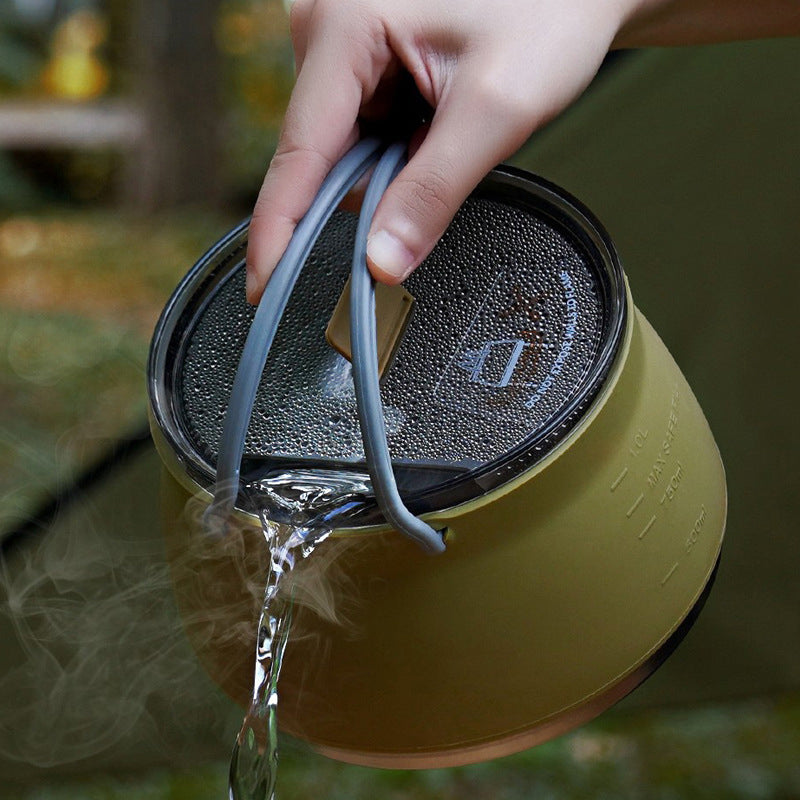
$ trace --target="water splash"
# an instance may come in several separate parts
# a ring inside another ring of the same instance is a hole
[[[297,562],[308,557],[349,514],[361,507],[370,491],[368,478],[357,473],[339,472],[322,474],[309,471],[297,471],[266,479],[250,485],[248,489],[256,494],[262,509],[262,527],[270,555],[263,606],[258,625],[252,700],[233,748],[229,776],[229,800],[274,800],[278,760],[278,683],[285,649],[290,635],[293,601],[292,595],[282,591],[284,577],[293,570]],[[279,524],[268,518],[276,515],[289,520],[290,524]]]

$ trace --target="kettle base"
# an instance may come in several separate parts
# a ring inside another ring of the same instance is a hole
[[[717,576],[721,556],[719,554],[708,580],[697,600],[683,620],[650,658],[618,682],[592,698],[589,702],[578,705],[523,731],[512,733],[500,739],[445,750],[414,753],[397,753],[361,752],[317,744],[313,745],[314,750],[324,756],[343,762],[363,767],[409,770],[451,768],[497,759],[529,749],[565,734],[591,721],[613,706],[645,682],[673,653],[695,623],[707,600]]]

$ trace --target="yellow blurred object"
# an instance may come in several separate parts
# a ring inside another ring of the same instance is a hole
[[[49,95],[76,100],[88,100],[102,95],[108,87],[110,80],[109,70],[94,51],[105,41],[107,34],[107,25],[100,15],[88,10],[81,10],[73,14],[58,26],[53,36],[51,57],[41,76],[41,83]]]
[[[61,97],[78,100],[92,99],[103,94],[109,83],[108,72],[101,62],[90,53],[78,52],[69,52],[54,57],[48,65],[42,77],[42,82],[48,93]]]
[[[70,49],[89,51],[96,49],[106,41],[108,31],[106,21],[95,12],[85,9],[75,12],[59,25],[54,34],[53,45],[55,50]]]

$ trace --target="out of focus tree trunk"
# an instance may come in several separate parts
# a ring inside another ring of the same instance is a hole
[[[124,190],[128,200],[137,207],[150,211],[185,205],[213,206],[220,202],[222,190],[220,67],[214,34],[221,0],[136,0],[131,5],[131,82],[135,97],[144,115],[144,138],[137,154],[131,159]]]

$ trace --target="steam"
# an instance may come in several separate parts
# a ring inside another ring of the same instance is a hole
[[[259,506],[266,510],[262,515],[262,528],[267,537],[274,518],[282,519],[293,527],[313,531],[313,537],[338,527],[347,527],[348,516],[362,508],[372,492],[369,478],[361,473],[345,471],[316,471],[296,469],[252,484],[249,488],[258,499]],[[341,634],[354,625],[352,614],[358,604],[356,588],[342,564],[345,552],[351,555],[364,545],[364,540],[356,537],[332,537],[314,551],[314,557],[298,562],[284,583],[284,591],[292,592],[294,606],[302,606],[324,621],[342,629]],[[304,635],[302,630],[296,626],[292,638]]]
[[[162,500],[163,534],[154,509],[143,517],[154,524],[149,531],[124,508],[81,507],[64,512],[50,531],[0,560],[0,665],[0,757],[45,768],[81,762],[124,764],[182,763],[226,755],[243,712],[224,697],[218,686],[240,705],[247,705],[252,688],[254,645],[269,555],[263,533],[251,520],[235,522],[221,540],[203,534],[201,520],[207,501],[180,493],[171,500],[168,493]],[[346,636],[356,604],[349,578],[339,564],[343,552],[359,546],[358,538],[331,537],[289,575],[284,590],[292,592],[293,601]],[[315,512],[314,499],[302,492],[290,501]],[[316,635],[297,624],[291,640]],[[137,476],[126,475],[126,495]]]
[[[187,634],[209,673],[238,704],[248,706],[252,689],[252,673],[257,625],[262,606],[269,561],[269,542],[278,526],[277,542],[288,538],[290,528],[301,531],[309,524],[316,538],[321,534],[320,515],[334,507],[339,512],[354,497],[366,491],[366,485],[348,475],[337,480],[334,473],[323,476],[299,471],[269,479],[251,488],[265,511],[260,529],[254,518],[230,517],[225,524],[225,534],[210,535],[206,497],[191,497],[182,512],[183,525],[175,527],[167,538],[176,596]],[[309,613],[296,615],[290,642],[318,635],[320,619],[328,630],[335,627],[337,636],[353,633],[353,616],[358,604],[356,589],[343,566],[343,555],[364,546],[359,537],[331,537],[322,542],[308,559],[299,558],[281,583],[280,594],[291,594],[293,606]],[[276,515],[288,521],[280,525],[267,517]],[[334,514],[328,526],[334,528],[338,515]],[[303,620],[316,620],[309,628]]]
[[[133,539],[123,523],[119,532],[114,520],[101,525],[91,510],[71,511],[45,535],[19,548],[0,561],[0,630],[3,671],[0,680],[0,756],[39,767],[53,767],[92,758],[126,764],[184,762],[215,751],[215,740],[225,741],[236,713],[204,675],[183,633],[172,595],[172,579],[157,530]]]

